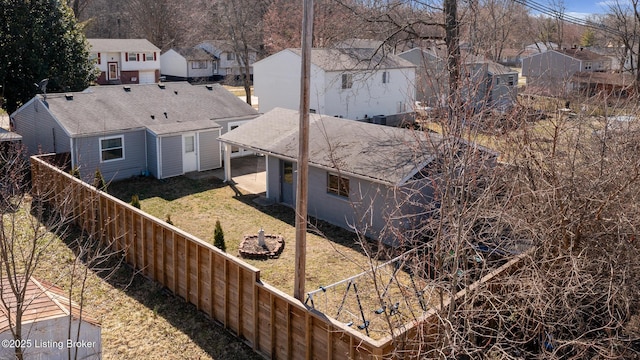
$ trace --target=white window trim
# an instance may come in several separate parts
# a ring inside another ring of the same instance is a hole
[[[124,135],[119,135],[117,136],[113,136],[103,137],[99,138],[99,149],[100,163],[105,163],[123,160],[125,159],[125,150]],[[102,148],[102,142],[103,140],[107,140],[116,139],[116,138],[120,138],[121,140],[122,156],[123,157],[114,159],[107,160],[103,160],[103,156],[102,155],[104,150],[107,150]]]
[[[154,61],[154,52],[147,52],[142,56],[144,56],[146,61]]]
[[[128,56],[127,61],[137,61],[137,53],[131,52],[127,54],[129,55]]]

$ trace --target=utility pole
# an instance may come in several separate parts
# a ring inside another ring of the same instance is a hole
[[[308,181],[308,164],[309,156],[308,152],[309,134],[310,71],[313,28],[313,0],[303,0],[302,40],[301,59],[301,78],[299,140],[299,147],[297,167],[296,198],[296,215],[295,219],[296,233],[295,260],[294,297],[300,301],[304,302],[306,267],[306,246]]]

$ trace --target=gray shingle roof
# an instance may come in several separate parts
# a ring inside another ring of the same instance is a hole
[[[608,60],[608,58],[604,56],[582,48],[577,49],[572,49],[554,50],[556,51],[579,60],[588,61]]]
[[[186,59],[190,61],[205,61],[214,59],[215,55],[211,54],[200,48],[191,48],[185,47],[187,48],[174,48],[172,49],[181,55]]]
[[[218,84],[211,86],[211,90],[204,86],[193,86],[183,81],[173,83],[164,83],[164,90],[157,84],[127,86],[131,90],[126,92],[123,86],[96,86],[79,93],[73,93],[73,99],[69,100],[62,94],[47,94],[47,101],[50,111],[72,137],[115,132],[124,130],[148,128],[158,134],[165,134],[219,127],[215,120],[242,118],[251,118],[258,115],[257,111]]]
[[[90,45],[90,51],[95,52],[150,52],[159,51],[161,50],[146,39],[87,39]]]
[[[311,52],[311,63],[326,71],[365,70],[376,68],[384,69],[403,68],[415,68],[414,64],[396,55],[383,53],[374,49],[360,48],[314,48]],[[301,49],[287,49],[300,56],[301,56]]]
[[[423,132],[384,126],[314,114],[310,114],[309,162],[312,166],[330,169],[336,169],[346,174],[392,185],[401,184],[432,160],[435,148],[441,142],[441,137],[436,134],[427,135]],[[247,148],[258,152],[296,161],[298,149],[299,112],[290,109],[276,108],[261,116],[236,128],[220,137],[221,141]]]

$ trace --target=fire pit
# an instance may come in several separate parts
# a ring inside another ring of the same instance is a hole
[[[239,247],[239,253],[240,257],[244,258],[260,260],[278,258],[284,249],[284,238],[280,235],[264,234],[264,230],[261,228],[257,235],[244,235],[243,239]]]

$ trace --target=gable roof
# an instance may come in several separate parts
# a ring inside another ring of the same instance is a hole
[[[205,61],[215,59],[215,55],[211,54],[200,48],[182,47],[184,48],[173,48],[174,51],[179,54],[187,60],[190,61]]]
[[[368,48],[315,48],[311,50],[311,63],[326,71],[343,71],[381,69],[406,68],[415,68],[415,65],[399,56],[374,49]],[[290,51],[301,57],[301,49],[291,49],[281,50],[284,51]]]
[[[206,44],[210,44],[213,48],[219,52],[234,52],[234,47],[231,41],[225,40],[204,40],[199,44],[195,46],[199,48]],[[255,52],[257,50],[251,46],[248,46],[249,51]],[[218,54],[220,53],[216,54],[214,55],[220,55]]]
[[[150,52],[159,51],[161,50],[146,39],[87,39],[90,45],[90,51],[95,52]]]
[[[423,132],[385,126],[315,114],[310,114],[309,165],[339,172],[348,175],[390,185],[401,185],[433,159],[436,147],[440,144],[442,137],[437,134],[427,134]],[[298,147],[299,111],[276,108],[260,116],[219,137],[221,141],[288,160],[297,161]]]
[[[466,64],[473,65],[487,65],[487,73],[494,75],[517,74],[518,72],[508,67],[492,61],[484,59],[480,61],[473,61]]]
[[[610,60],[606,56],[600,55],[592,51],[581,48],[575,48],[577,49],[572,49],[552,50],[571,57],[578,60],[586,61]]]
[[[69,100],[67,94],[47,94],[48,109],[71,137],[76,137],[118,132],[129,130],[147,128],[158,135],[220,127],[214,120],[254,117],[258,115],[256,110],[218,84],[203,86],[195,86],[185,82],[171,82],[173,83],[121,86],[101,86],[91,87],[82,92],[70,94],[73,98]]]
[[[63,290],[49,283],[31,278],[27,281],[25,296],[26,308],[23,312],[22,324],[55,318],[71,316],[76,319],[80,319],[80,306],[69,299]],[[0,283],[5,286],[0,286],[3,298],[9,306],[9,310],[2,304],[0,304],[0,333],[8,330],[10,326],[9,317],[11,317],[11,323],[15,324],[15,297],[8,284],[8,278],[3,278]],[[82,319],[87,322],[95,325],[100,326],[99,322],[88,315],[85,309],[82,313]]]

